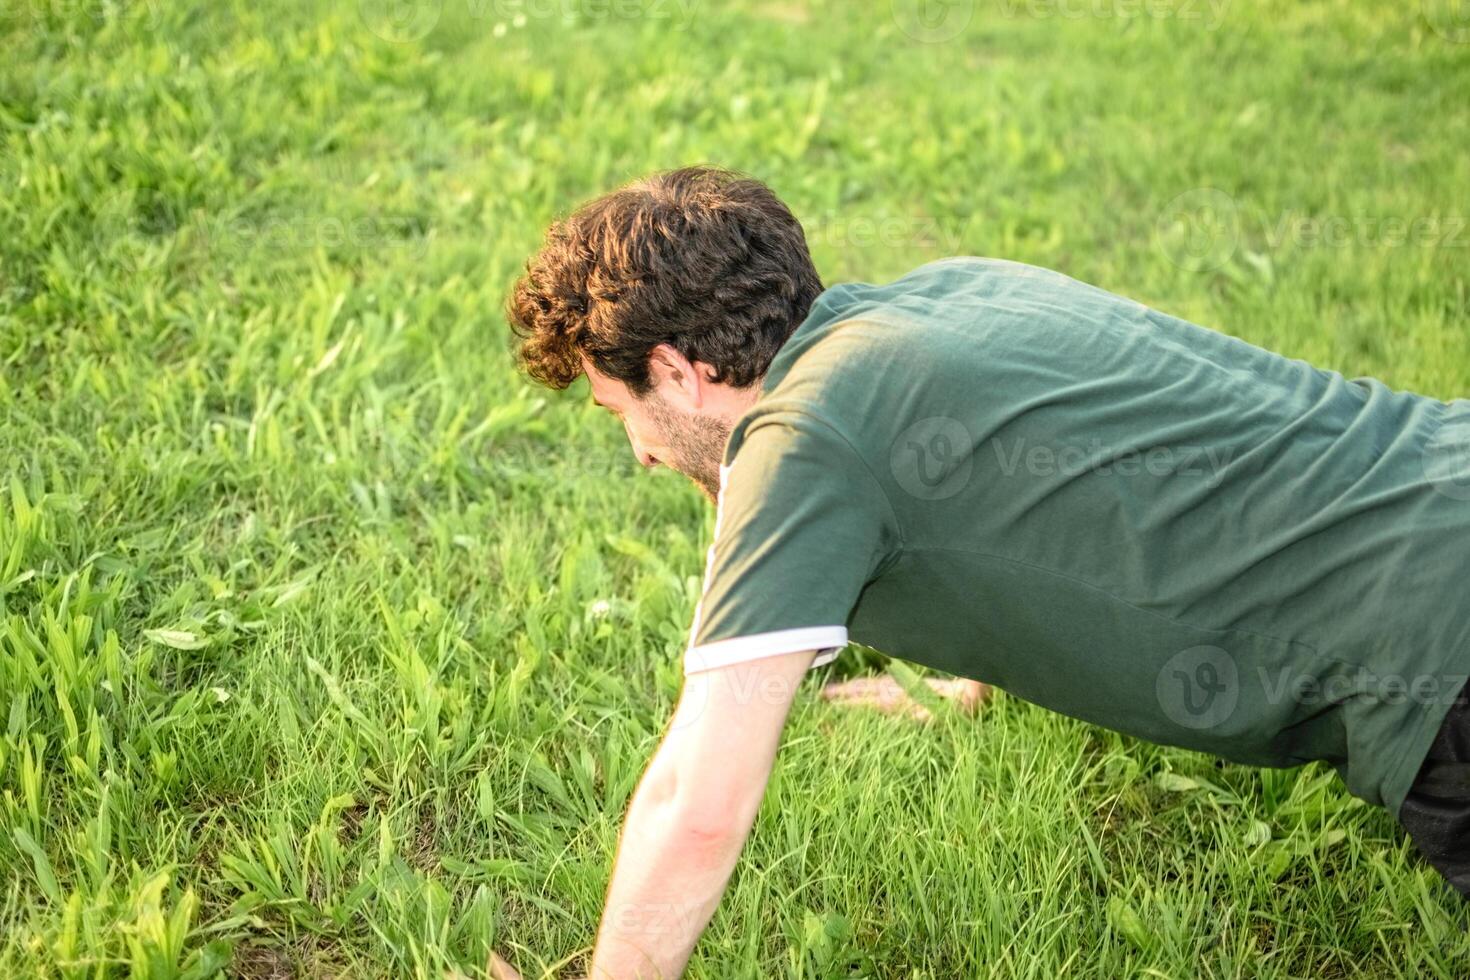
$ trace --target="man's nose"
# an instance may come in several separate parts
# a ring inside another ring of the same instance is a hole
[[[658,460],[649,453],[637,440],[625,422],[625,428],[631,447],[640,465],[645,468],[652,468],[658,464]]]

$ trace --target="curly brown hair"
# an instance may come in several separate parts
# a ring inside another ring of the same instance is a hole
[[[637,396],[650,390],[648,355],[657,345],[668,343],[688,359],[712,366],[716,381],[744,388],[761,379],[776,352],[805,317],[823,287],[810,257],[801,225],[767,185],[748,176],[717,167],[695,166],[651,175],[591,201],[549,228],[543,245],[512,290],[506,314],[520,342],[518,353],[522,367],[534,379],[552,388],[567,388],[582,372],[583,355],[602,373],[621,381]]]

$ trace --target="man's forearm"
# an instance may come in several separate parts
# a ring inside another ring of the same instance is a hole
[[[698,939],[717,906],[753,820],[754,803],[736,803],[728,807],[683,799],[672,774],[655,759],[630,805],[589,975],[591,980],[670,980],[680,975]]]
[[[759,809],[779,745],[781,732],[799,684],[816,653],[807,649],[688,674],[672,722],[641,781],[629,808],[590,973],[592,980],[673,980],[678,977],[715,909]]]

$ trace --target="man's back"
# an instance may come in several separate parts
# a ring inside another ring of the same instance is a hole
[[[761,398],[730,435],[721,520],[691,650],[756,631],[759,616],[746,616],[755,582],[784,613],[763,611],[770,624],[819,626],[844,615],[853,639],[891,654],[990,682],[1026,699],[1130,734],[1272,766],[1323,758],[1338,764],[1354,793],[1396,810],[1441,719],[1470,671],[1470,603],[1460,603],[1470,571],[1470,478],[1457,451],[1470,444],[1470,402],[1446,403],[1313,368],[1045,270],[994,260],[954,259],[928,265],[885,287],[851,283],[826,290],[771,365]],[[806,557],[775,556],[775,542]]]

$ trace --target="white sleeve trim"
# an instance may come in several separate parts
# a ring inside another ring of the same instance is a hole
[[[846,626],[825,626],[789,629],[731,638],[689,647],[685,654],[685,675],[773,656],[805,650],[818,650],[818,655],[812,663],[813,668],[832,662],[848,641]]]

